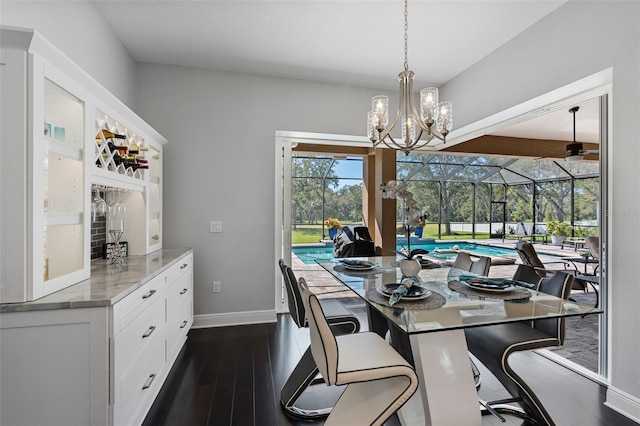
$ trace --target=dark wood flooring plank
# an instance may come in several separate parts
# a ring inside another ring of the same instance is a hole
[[[274,426],[322,425],[322,421],[310,422],[286,417],[280,407],[280,389],[297,363],[309,343],[308,329],[298,329],[288,315],[279,315],[277,324],[257,325],[191,330],[187,344],[181,353],[146,420],[144,425],[243,425]],[[605,388],[536,353],[517,354],[512,363],[539,395],[559,426],[631,426],[637,424],[605,406]],[[492,399],[507,397],[507,392],[480,364],[482,375],[481,398]],[[507,424],[490,417],[483,417],[483,425],[517,426],[523,423],[520,419],[508,418]],[[311,391],[307,397],[310,404],[319,402],[313,398],[322,395],[328,388],[322,386]],[[366,331],[366,312],[355,305],[353,311],[357,313]],[[397,417],[387,422],[387,426],[397,425]]]

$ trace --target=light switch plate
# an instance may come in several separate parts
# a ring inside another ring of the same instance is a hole
[[[210,232],[213,233],[221,233],[222,231],[222,222],[220,221],[210,221]]]

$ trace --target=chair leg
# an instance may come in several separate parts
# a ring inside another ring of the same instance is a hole
[[[307,349],[286,382],[281,391],[281,406],[286,413],[296,417],[310,420],[324,418],[328,416],[333,407],[329,407],[317,409],[304,409],[295,406],[296,401],[309,386],[315,383],[318,370],[309,347]]]

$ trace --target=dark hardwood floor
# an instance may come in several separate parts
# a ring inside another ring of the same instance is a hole
[[[191,330],[187,341],[143,425],[306,425],[323,423],[297,420],[287,417],[280,408],[280,389],[309,343],[308,330],[298,329],[288,315],[279,315],[277,324],[270,324]],[[632,421],[604,406],[605,388],[535,353],[517,355],[516,364],[543,402],[559,426],[636,425]],[[319,404],[331,404],[340,391],[320,385],[303,396],[299,405],[318,408]],[[487,400],[507,397],[506,392],[496,380],[481,367],[482,377],[480,396]],[[490,416],[484,416],[482,425],[520,425],[521,421],[512,417],[506,424]],[[365,329],[367,325],[363,308],[358,314]],[[398,424],[396,417],[386,423],[392,425]]]

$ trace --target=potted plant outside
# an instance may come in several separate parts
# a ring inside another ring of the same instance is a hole
[[[552,245],[561,245],[567,237],[571,235],[573,228],[569,223],[565,222],[559,222],[555,220],[547,221],[546,228],[546,232],[552,236]]]
[[[325,225],[328,229],[330,239],[333,240],[334,238],[337,234],[338,230],[342,228],[342,226],[340,222],[337,218],[329,217],[329,218],[325,220]]]

